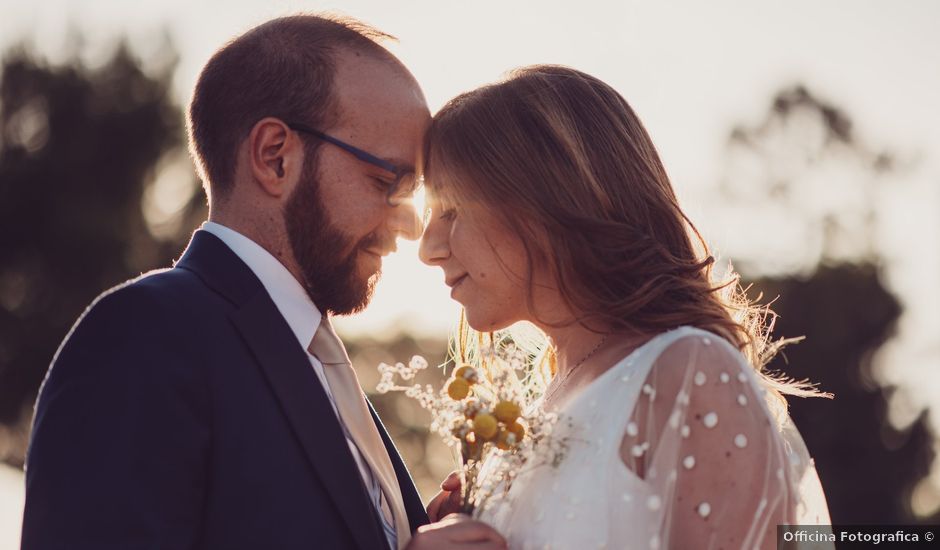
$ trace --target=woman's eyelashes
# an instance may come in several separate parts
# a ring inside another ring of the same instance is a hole
[[[450,204],[443,204],[437,200],[429,202],[426,214],[426,218],[428,221],[432,220],[438,220],[446,222],[453,220],[456,215],[456,205]]]
[[[445,221],[452,221],[456,216],[456,208],[452,207],[451,208],[441,209],[439,210],[438,219]]]

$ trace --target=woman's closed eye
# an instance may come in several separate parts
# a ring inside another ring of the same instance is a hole
[[[455,218],[457,213],[456,208],[452,207],[451,208],[439,209],[436,217],[443,221],[451,221]]]

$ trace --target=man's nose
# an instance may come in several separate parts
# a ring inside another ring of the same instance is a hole
[[[390,228],[394,234],[409,240],[416,240],[421,237],[423,230],[423,226],[422,221],[417,212],[415,205],[413,201],[405,201],[393,207],[390,220]]]

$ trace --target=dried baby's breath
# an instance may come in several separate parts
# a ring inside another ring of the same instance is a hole
[[[526,468],[548,465],[557,466],[566,448],[565,441],[550,437],[559,416],[541,409],[523,382],[530,373],[526,354],[511,344],[497,349],[489,348],[481,351],[480,362],[485,368],[458,363],[444,387],[436,390],[430,385],[406,384],[415,379],[417,374],[429,366],[424,357],[414,356],[408,364],[379,364],[380,380],[376,389],[378,393],[401,392],[413,399],[432,416],[431,431],[436,432],[455,453],[462,482],[461,511],[475,516],[506,494],[516,476]],[[484,462],[488,466],[481,471]]]

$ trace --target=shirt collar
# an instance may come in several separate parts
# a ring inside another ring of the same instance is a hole
[[[322,314],[299,282],[278,259],[261,246],[241,233],[218,223],[207,221],[200,228],[212,234],[221,240],[244,262],[260,281],[303,348],[307,349],[322,320]]]

